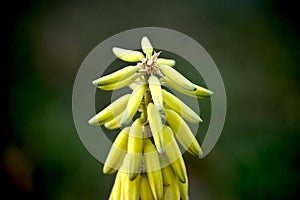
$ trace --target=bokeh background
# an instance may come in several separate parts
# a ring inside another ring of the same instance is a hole
[[[225,84],[228,98],[228,109],[226,123],[220,139],[212,152],[203,160],[185,154],[190,180],[190,197],[194,200],[285,199],[299,199],[300,142],[300,111],[299,107],[300,99],[299,41],[300,25],[297,18],[298,10],[292,1],[274,0],[260,0],[247,1],[237,0],[221,1],[175,0],[151,1],[147,0],[133,1],[59,0],[38,0],[22,1],[18,0],[1,6],[1,47],[2,51],[1,78],[2,105],[1,134],[1,199],[101,199],[107,199],[114,179],[114,175],[102,175],[102,165],[89,154],[82,144],[77,134],[73,123],[71,105],[72,86],[77,71],[86,55],[99,43],[112,35],[128,29],[147,26],[154,26],[170,28],[188,35],[199,42],[210,54],[219,68]],[[205,120],[205,112],[210,108],[203,108],[202,112]]]

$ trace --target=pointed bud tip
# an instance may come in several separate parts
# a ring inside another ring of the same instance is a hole
[[[161,147],[163,148],[157,148],[158,153],[161,154],[165,153],[166,151],[165,147]]]
[[[114,47],[113,46],[112,51],[116,57],[120,58],[126,51],[127,50],[118,47]]]
[[[149,43],[150,42],[147,36],[143,36],[141,40],[141,43]]]
[[[104,164],[102,172],[105,174],[111,174],[115,172],[116,170],[105,165]]]
[[[97,87],[98,86],[98,82],[99,81],[95,80],[91,82],[93,83],[92,84]]]
[[[164,108],[163,105],[158,104],[160,105],[155,105],[156,111],[157,109],[160,113],[163,112]]]
[[[120,128],[122,129],[126,127],[130,124],[131,124],[132,120],[129,116],[127,119],[126,115],[125,118],[124,116],[120,122]]]
[[[114,52],[121,50],[121,48],[115,47],[113,47],[112,50]]]
[[[138,174],[139,173],[130,173],[129,171],[129,177],[130,181],[133,181],[137,178]]]
[[[124,123],[125,122],[120,122],[120,129],[122,129],[126,128],[128,124]]]
[[[109,170],[108,168],[104,166],[102,171],[104,175],[105,174],[108,174]]]
[[[203,153],[201,147],[200,150],[198,154],[198,158],[203,158]]]
[[[170,60],[169,66],[170,65],[172,67],[174,67],[176,65],[176,61],[174,60]]]
[[[99,125],[97,120],[93,117],[87,122],[91,125],[92,125],[96,126]]]
[[[196,116],[198,120],[198,121],[202,123],[203,122],[202,118],[198,115]]]
[[[120,49],[117,47],[113,47],[112,50],[112,51],[117,57],[116,53],[117,54]]]

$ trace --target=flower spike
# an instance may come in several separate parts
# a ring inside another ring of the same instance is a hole
[[[161,52],[156,52],[153,47],[148,37],[144,36],[141,40],[142,52],[115,47],[111,50],[118,58],[131,64],[108,75],[100,77],[92,82],[98,88],[104,90],[115,90],[128,87],[132,90],[132,94],[127,94],[120,97],[97,114],[88,121],[92,125],[103,125],[108,129],[122,129],[118,134],[107,156],[103,169],[103,173],[109,174],[117,172],[116,178],[109,199],[118,200],[129,199],[138,200],[167,199],[178,200],[182,199],[185,200],[189,199],[188,194],[188,179],[186,167],[180,150],[179,145],[192,155],[198,156],[202,154],[201,148],[196,138],[185,121],[192,123],[203,122],[199,115],[190,108],[190,107],[165,88],[169,87],[189,96],[200,99],[211,96],[213,92],[190,81],[174,68],[177,61],[172,59],[160,58]]]

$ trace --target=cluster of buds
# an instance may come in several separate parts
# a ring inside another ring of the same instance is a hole
[[[103,90],[114,90],[125,87],[131,87],[132,93],[121,96],[89,120],[89,123],[93,125],[103,125],[108,129],[122,129],[117,136],[109,152],[102,171],[107,174],[117,173],[114,185],[111,192],[110,199],[151,200],[171,199],[173,200],[188,199],[188,178],[185,164],[178,143],[180,144],[182,148],[191,154],[199,157],[202,153],[200,146],[191,130],[186,122],[193,123],[197,123],[202,122],[201,118],[190,108],[167,89],[170,88],[187,95],[197,98],[201,98],[208,97],[214,93],[191,82],[176,70],[174,68],[176,60],[159,58],[160,52],[155,52],[148,38],[143,36],[141,43],[143,53],[141,52],[114,47],[113,52],[119,59],[136,64],[123,68],[110,74],[93,81],[94,85]]]

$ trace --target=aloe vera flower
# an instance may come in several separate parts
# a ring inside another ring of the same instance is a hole
[[[110,195],[109,199],[135,199],[140,200],[163,199],[182,200],[188,199],[188,177],[184,160],[178,145],[180,145],[188,152],[193,155],[198,156],[202,154],[200,146],[187,123],[199,123],[203,120],[187,105],[166,89],[171,88],[189,96],[200,98],[208,97],[213,94],[211,91],[193,83],[173,68],[176,63],[174,59],[159,58],[161,52],[155,52],[148,38],[144,36],[141,41],[142,50],[143,52],[114,47],[113,52],[118,58],[132,64],[107,75],[99,78],[92,83],[102,90],[116,90],[125,87],[131,87],[132,93],[121,96],[89,120],[90,125],[103,125],[108,129],[121,129],[113,143],[103,167],[103,173],[110,174],[117,172],[115,182]]]

